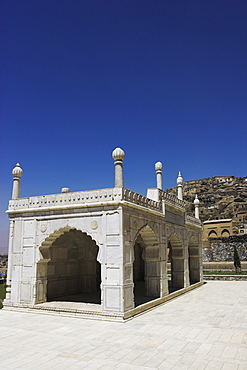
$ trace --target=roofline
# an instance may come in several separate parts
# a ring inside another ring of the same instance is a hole
[[[217,220],[212,220],[204,221],[203,224],[217,223],[222,222],[230,222],[233,220],[231,219],[219,219]]]

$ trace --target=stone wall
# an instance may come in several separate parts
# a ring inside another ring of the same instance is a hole
[[[204,262],[225,262],[234,260],[234,246],[236,246],[241,261],[247,261],[247,234],[242,236],[232,236],[228,238],[223,238],[219,240],[215,239],[211,239],[211,248],[204,248],[202,256]]]
[[[247,277],[246,275],[244,276],[232,275],[234,276],[218,275],[211,275],[213,276],[204,275],[204,280],[214,280],[231,281],[247,281]]]

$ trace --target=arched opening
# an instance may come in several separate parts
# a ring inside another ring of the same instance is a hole
[[[160,295],[160,269],[159,248],[157,239],[153,231],[150,227],[146,225],[146,226],[141,229],[137,235],[134,246],[133,276],[134,290],[134,295],[135,307],[159,297]]]
[[[133,267],[133,271],[134,281],[136,282],[143,281],[144,283],[145,279],[145,263],[143,255],[144,249],[142,245],[136,242],[134,248],[135,259],[134,262]]]
[[[101,304],[101,293],[100,289],[101,279],[101,264],[97,261],[98,249],[99,249],[94,240],[87,234],[75,229],[66,228],[58,231],[53,234],[42,243],[40,250],[43,257],[37,264],[37,276],[38,280],[37,289],[37,303],[55,301],[62,301],[79,302]]]
[[[230,235],[230,234],[229,230],[225,229],[223,229],[221,233],[221,237],[229,237]]]
[[[200,281],[200,262],[199,247],[197,242],[195,238],[193,237],[191,237],[188,248],[189,252],[189,269],[190,285],[193,284],[194,284]]]
[[[136,306],[141,304],[145,302],[146,300],[147,299],[143,297],[146,297],[145,284],[145,257],[143,256],[144,252],[144,245],[140,243],[140,239],[138,243],[137,241],[134,246],[134,257],[135,257],[133,265],[133,274],[134,290],[135,304]]]
[[[171,278],[168,282],[169,289],[169,293],[171,293],[177,290],[184,288],[184,257],[182,244],[178,236],[177,236],[174,232],[169,239],[168,244],[168,260],[171,264]]]
[[[212,230],[211,230],[208,235],[208,238],[217,238],[217,234],[216,231]]]

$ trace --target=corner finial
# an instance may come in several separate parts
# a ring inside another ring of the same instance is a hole
[[[112,158],[114,159],[115,171],[115,187],[123,188],[124,187],[123,170],[123,160],[125,156],[125,155],[124,151],[120,148],[116,148],[112,153]]]
[[[178,199],[183,200],[183,188],[182,190],[183,179],[181,175],[181,174],[180,170],[177,178],[178,192]]]
[[[197,194],[196,194],[194,202],[195,210],[195,218],[200,219],[199,214],[199,206],[200,202],[197,196]]]
[[[18,199],[20,196],[20,182],[23,172],[23,170],[21,168],[19,163],[17,163],[15,167],[12,171],[13,179],[12,200],[13,199]]]
[[[162,184],[162,167],[163,167],[161,162],[160,161],[155,163],[156,176],[156,180],[157,188],[161,190],[163,189]]]

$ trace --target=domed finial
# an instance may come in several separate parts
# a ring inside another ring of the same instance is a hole
[[[195,208],[195,218],[200,219],[199,214],[199,206],[200,202],[197,196],[197,194],[196,194],[194,202]]]
[[[115,187],[122,188],[124,187],[123,170],[123,160],[125,156],[125,155],[124,151],[120,148],[116,148],[112,153],[112,156],[114,160],[115,168]]]
[[[13,180],[12,198],[13,199],[18,199],[20,196],[20,182],[23,172],[23,170],[21,168],[19,163],[17,163],[15,168],[12,170]]]
[[[162,163],[159,161],[155,163],[156,176],[156,180],[157,188],[161,190],[162,190]]]
[[[194,200],[194,205],[198,205],[197,204],[199,205],[200,202],[198,198],[197,193]]]
[[[155,163],[155,170],[158,171],[162,171],[162,163],[159,161]]]
[[[115,161],[119,161],[118,160],[122,161],[124,159],[125,155],[124,151],[120,148],[116,148],[112,153],[112,156]]]
[[[17,163],[15,168],[12,170],[12,174],[14,177],[18,177],[18,178],[22,177],[23,171],[21,168],[19,163]]]
[[[63,187],[61,190],[62,193],[69,193],[70,191],[71,190],[67,187]]]

